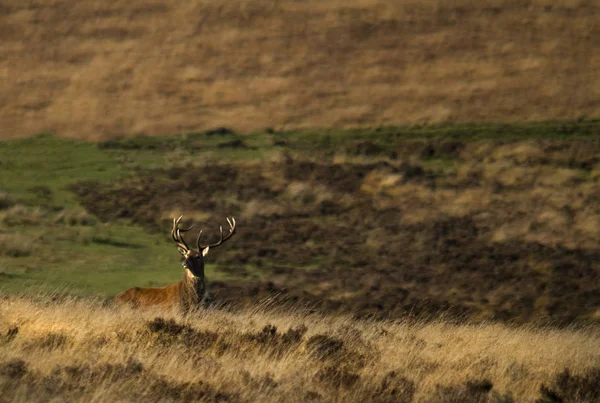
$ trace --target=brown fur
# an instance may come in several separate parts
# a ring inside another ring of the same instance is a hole
[[[137,307],[156,306],[170,307],[177,304],[185,313],[202,302],[206,290],[204,277],[198,277],[193,275],[190,271],[186,269],[184,279],[176,283],[168,285],[164,287],[150,288],[135,287],[122,292],[115,296],[115,302],[120,305],[127,304]]]

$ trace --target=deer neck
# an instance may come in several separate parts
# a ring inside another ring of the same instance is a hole
[[[187,288],[196,289],[200,284],[203,288],[204,282],[204,275],[196,275],[192,273],[189,269],[186,269],[185,271],[183,283],[185,284]]]
[[[198,306],[203,300],[205,292],[205,283],[204,276],[196,276],[187,268],[185,272],[181,287],[181,300],[182,308],[186,311],[193,307]]]

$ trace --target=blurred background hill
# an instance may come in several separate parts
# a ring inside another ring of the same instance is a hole
[[[600,116],[600,3],[590,0],[489,0],[412,0],[388,2],[379,0],[183,1],[132,1],[2,0],[0,10],[0,139],[28,136],[43,131],[62,136],[90,139],[104,139],[133,134],[175,134],[226,126],[242,133],[264,128],[347,127],[470,121],[499,122],[566,119]]]

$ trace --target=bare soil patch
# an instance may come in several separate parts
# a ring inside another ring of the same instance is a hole
[[[598,204],[597,141],[539,141],[509,143],[483,142],[446,144],[419,142],[398,146],[404,156],[375,163],[335,162],[337,157],[309,159],[289,156],[282,161],[253,163],[226,163],[208,166],[186,166],[144,171],[120,183],[105,185],[83,181],[72,188],[88,211],[105,221],[126,219],[167,235],[172,212],[210,212],[211,219],[200,226],[217,228],[216,218],[232,215],[239,217],[239,233],[235,242],[212,257],[221,271],[231,273],[238,281],[211,283],[213,297],[218,303],[241,304],[275,294],[284,301],[313,303],[315,307],[329,311],[348,311],[360,316],[397,317],[413,314],[420,317],[445,312],[477,318],[513,321],[549,320],[558,323],[597,319],[600,297],[597,291],[600,269],[600,208]],[[451,158],[452,167],[442,170],[429,168],[434,154]]]

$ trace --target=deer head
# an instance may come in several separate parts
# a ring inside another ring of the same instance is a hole
[[[203,231],[200,230],[197,240],[197,250],[190,248],[184,239],[182,233],[190,230],[194,227],[193,225],[186,229],[180,229],[179,224],[183,216],[181,216],[177,219],[173,219],[173,226],[171,233],[173,239],[177,245],[178,250],[184,258],[182,265],[196,277],[204,277],[204,264],[203,257],[206,256],[210,248],[216,247],[222,244],[233,236],[236,230],[236,223],[234,218],[226,218],[229,225],[229,233],[224,237],[222,225],[220,228],[220,239],[217,243],[202,246],[201,243],[200,244]]]

